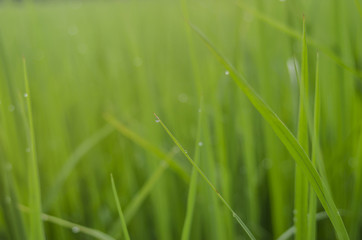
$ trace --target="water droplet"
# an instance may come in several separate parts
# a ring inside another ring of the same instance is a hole
[[[300,71],[299,72],[299,68],[300,70],[298,60],[294,57],[292,57],[287,60],[287,66],[289,74],[290,80],[294,86],[298,84],[297,79],[297,75]]]
[[[198,144],[200,147],[203,146],[203,142],[199,142]]]
[[[75,233],[79,233],[80,230],[79,227],[75,226],[73,227],[72,228],[72,232]]]
[[[200,109],[199,107],[198,112],[201,113],[202,111],[201,107]]]
[[[78,34],[78,30],[77,26],[73,25],[74,26],[70,26],[68,29],[68,33],[70,36],[74,36]]]
[[[158,123],[161,121],[158,119],[156,119],[155,122]]]
[[[28,94],[26,93],[24,93],[24,97],[27,98],[28,96]]]
[[[229,71],[227,69],[225,72],[225,75],[229,75]]]
[[[188,154],[188,151],[186,150],[183,151],[187,154]]]
[[[182,94],[179,94],[178,99],[181,103],[186,103],[188,100],[188,95],[184,93],[180,93]]]
[[[30,147],[28,147],[28,149],[27,147],[25,151],[29,153],[30,151]]]
[[[15,106],[13,105],[9,105],[8,109],[11,113],[12,112],[15,110]]]

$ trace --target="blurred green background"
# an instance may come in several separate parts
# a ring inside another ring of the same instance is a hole
[[[0,7],[0,195],[1,200],[0,223],[0,239],[32,239],[31,222],[27,208],[33,191],[29,184],[30,146],[26,99],[31,95],[42,208],[43,213],[103,232],[116,239],[123,238],[110,180],[110,172],[114,176],[118,193],[132,239],[152,239],[167,240],[180,238],[187,208],[188,191],[192,167],[155,120],[154,111],[160,117],[192,156],[199,147],[199,164],[201,168],[258,239],[275,239],[293,225],[295,163],[276,136],[232,80],[228,73],[186,23],[180,1],[2,1]],[[189,21],[203,31],[250,83],[293,133],[297,134],[301,51],[302,15],[306,18],[309,58],[310,94],[314,95],[316,52],[320,53],[321,113],[320,136],[321,151],[333,197],[352,240],[360,238],[362,147],[361,143],[362,49],[362,17],[358,0],[334,1],[261,0],[229,1],[198,0],[187,2]],[[199,178],[190,239],[246,239],[244,232],[205,182]],[[95,239],[75,225],[45,219],[44,226],[46,239]],[[322,217],[317,223],[317,239],[335,239],[332,223],[323,214],[323,208],[317,205]],[[204,102],[201,129],[198,125],[199,100],[197,76],[200,80]],[[26,59],[30,90],[29,94],[25,89],[22,56]],[[200,142],[196,142],[198,129],[201,133]],[[192,58],[198,67],[193,71]],[[170,168],[164,160],[174,163]]]

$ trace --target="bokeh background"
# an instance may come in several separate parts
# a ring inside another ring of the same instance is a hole
[[[219,191],[259,239],[275,239],[293,226],[295,162],[270,128],[237,87],[226,70],[210,52],[198,35],[189,27],[188,21],[200,29],[244,76],[293,133],[297,134],[303,15],[305,16],[308,45],[308,59],[311,102],[314,95],[316,52],[320,55],[321,114],[320,144],[328,182],[351,239],[360,239],[361,153],[362,37],[360,1],[264,0],[223,1],[211,0],[186,1],[187,18],[180,1],[2,1],[0,7],[0,140],[1,185],[0,239],[31,239],[29,211],[29,198],[34,192],[29,180],[31,164],[29,128],[26,101],[31,96],[41,194],[42,212],[58,218],[56,222],[43,217],[46,239],[95,239],[76,224],[108,234],[104,239],[123,239],[109,173],[113,174],[131,238],[168,240],[180,238],[184,222],[192,167],[155,119],[154,112],[160,117],[192,157],[199,151],[199,165]],[[208,185],[199,177],[190,239],[246,239],[246,235]],[[335,239],[333,227],[318,204],[317,239]],[[26,61],[30,92],[25,91],[23,56]],[[198,128],[200,91],[203,97],[202,120]],[[68,226],[58,219],[69,221]]]

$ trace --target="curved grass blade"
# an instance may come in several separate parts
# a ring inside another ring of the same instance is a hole
[[[61,188],[69,175],[80,161],[85,154],[89,152],[92,148],[105,138],[112,132],[114,131],[114,128],[109,125],[106,125],[99,130],[87,139],[82,143],[76,149],[66,162],[62,168],[59,172],[52,186],[50,191],[47,195],[46,201],[44,205],[45,210],[49,209],[58,196]]]
[[[240,1],[236,3],[239,7],[245,10],[260,20],[286,34],[294,38],[301,40],[303,39],[303,35],[280,22],[269,17],[263,13],[260,12],[255,9],[251,8],[245,4],[241,3],[241,1]],[[362,80],[362,72],[344,63],[344,61],[331,50],[329,48],[325,47],[314,39],[308,38],[307,43],[317,48],[332,60],[338,65],[341,67],[357,76],[358,76],[359,80]]]
[[[124,125],[113,116],[107,113],[104,116],[105,120],[114,127],[121,133],[126,137],[128,138],[143,148],[150,153],[163,160],[167,162],[172,170],[176,173],[187,183],[189,182],[189,176],[187,172],[181,167],[179,163],[172,159],[169,155],[159,148],[146,140],[132,131]]]
[[[249,237],[251,239],[255,240],[254,236],[246,225],[221,195],[216,189],[215,187],[204,173],[195,162],[188,154],[179,142],[173,135],[170,131],[166,126],[156,114],[154,114],[157,119],[160,123],[161,125],[173,141],[178,147],[188,160],[201,176],[217,195],[222,202],[232,214],[239,224],[242,227]]]
[[[30,150],[29,175],[29,205],[31,209],[30,216],[30,236],[29,236],[31,240],[44,240],[45,238],[43,223],[41,219],[41,214],[42,210],[41,203],[41,192],[39,179],[38,160],[37,162],[36,146],[34,129],[32,113],[31,96],[28,78],[25,58],[23,56],[23,66],[25,86],[26,92],[27,110],[29,131],[30,145]]]
[[[331,194],[328,189],[326,184],[311,163],[310,159],[293,134],[281,120],[263,100],[249,84],[246,80],[244,76],[237,72],[235,68],[216,48],[202,32],[198,28],[193,25],[190,25],[198,35],[215,55],[228,71],[230,75],[236,84],[244,93],[262,116],[270,125],[278,137],[287,149],[298,165],[303,171],[317,195],[320,201],[327,213],[335,229],[337,235],[339,239],[349,239],[347,232],[341,217],[339,214],[334,202]]]
[[[112,188],[116,203],[117,207],[121,222],[122,229],[124,233],[125,237],[126,240],[130,240],[130,238],[127,227],[125,220],[120,203],[117,192],[114,181],[113,176],[111,173],[111,180]]]
[[[71,229],[73,232],[82,233],[84,234],[100,240],[114,240],[116,239],[112,237],[98,230],[97,230],[90,228],[71,222],[57,217],[42,213],[41,217],[44,222],[49,222],[60,226],[66,228]],[[31,209],[23,205],[19,205],[19,209],[23,212],[28,213],[30,213]]]

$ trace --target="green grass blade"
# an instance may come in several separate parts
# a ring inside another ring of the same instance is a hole
[[[122,229],[126,240],[130,240],[130,236],[129,235],[126,223],[122,210],[118,196],[116,188],[113,177],[112,173],[111,176],[111,180],[112,188],[113,192],[117,207],[121,222]]]
[[[316,166],[316,160],[319,154],[317,153],[319,150],[319,135],[320,113],[320,98],[319,75],[319,55],[317,52],[316,63],[316,67],[315,88],[314,111],[314,120],[312,146],[312,163],[315,168]],[[308,225],[308,232],[307,236],[309,240],[314,240],[316,236],[316,220],[317,200],[314,191],[310,191],[309,202]]]
[[[306,38],[305,19],[303,17],[303,28],[302,65],[300,83],[299,106],[298,136],[298,140],[302,148],[308,153],[309,147],[308,122],[308,105],[309,101],[308,96],[308,58]],[[296,169],[295,180],[295,225],[297,230],[295,236],[295,240],[301,240],[305,239],[305,235],[308,231],[308,182],[304,175],[302,170],[297,164]]]
[[[2,210],[2,214],[1,214],[5,221],[5,225],[7,233],[10,239],[15,240],[22,240],[27,239],[24,225],[22,217],[17,206],[18,202],[17,197],[12,178],[11,167],[10,163],[7,163],[1,159],[0,164],[0,206]]]
[[[187,209],[183,227],[182,231],[181,240],[186,240],[190,239],[190,234],[192,225],[192,221],[194,213],[195,204],[197,191],[198,175],[197,169],[193,167],[192,172],[187,201]],[[195,145],[195,151],[194,155],[195,163],[199,164],[201,156],[200,155],[200,149],[201,145],[199,144],[201,141],[201,133],[202,125],[201,127],[203,110],[202,98],[201,101],[198,113],[198,118],[197,133]]]
[[[145,139],[138,135],[132,131],[119,121],[113,116],[109,114],[105,114],[104,116],[105,120],[115,128],[126,137],[128,138],[140,146],[147,151],[160,159],[161,159],[167,162],[172,170],[176,173],[187,183],[190,181],[189,176],[187,172],[182,168],[178,162],[169,157],[169,155],[162,150]]]
[[[295,234],[296,228],[297,227],[293,226],[288,229],[276,239],[279,240],[286,240],[290,238]],[[319,221],[321,220],[328,219],[328,216],[326,212],[318,212],[320,213],[316,213],[315,221]],[[307,239],[309,239],[308,237]]]
[[[41,218],[42,207],[41,206],[41,192],[39,178],[39,174],[37,157],[36,150],[36,145],[34,129],[32,113],[31,96],[28,78],[27,74],[26,63],[25,58],[23,58],[23,65],[26,95],[28,119],[30,144],[30,150],[29,175],[29,199],[30,197],[29,205],[31,210],[30,215],[30,236],[29,236],[31,240],[41,240],[45,239],[45,235]]]
[[[135,195],[130,202],[126,207],[124,211],[124,215],[126,223],[129,223],[133,218],[143,203],[154,187],[165,171],[169,166],[166,161],[162,161],[158,168],[154,171],[147,181],[142,187]],[[118,237],[119,232],[118,229],[120,222],[118,221],[116,222],[115,222],[111,228],[110,233],[115,233],[111,235]],[[173,158],[176,153],[178,152],[178,148],[173,148],[168,154],[169,158]]]
[[[287,26],[284,24],[275,20],[260,12],[255,9],[251,8],[245,4],[241,3],[241,1],[238,1],[237,4],[240,8],[246,10],[246,11],[265,23],[274,28],[294,38],[301,40],[303,39],[303,35]],[[331,50],[318,42],[314,39],[308,38],[307,43],[315,47],[325,54],[338,65],[348,71],[359,77],[360,80],[362,80],[362,72],[352,67],[347,65],[344,61]]]
[[[77,224],[60,218],[50,215],[42,213],[41,217],[44,222],[49,222],[65,228],[67,228],[71,230],[75,233],[82,233],[91,237],[101,240],[114,240],[116,239],[100,231]],[[19,208],[22,212],[29,213],[31,212],[30,208],[27,207],[19,204]]]
[[[59,172],[52,186],[50,191],[47,195],[46,200],[44,206],[45,211],[50,208],[58,196],[61,188],[68,177],[80,161],[84,155],[88,152],[101,141],[114,131],[114,128],[109,125],[106,125],[84,141],[82,144],[80,144],[69,158]]]
[[[326,210],[335,229],[337,235],[339,239],[349,239],[348,235],[341,217],[340,216],[333,200],[332,196],[327,187],[326,184],[313,166],[310,159],[293,134],[274,112],[272,110],[262,99],[249,84],[246,80],[245,77],[238,73],[234,66],[220,53],[203,33],[199,29],[192,25],[191,25],[194,30],[200,37],[223,65],[229,71],[230,75],[236,84],[244,93],[262,116],[270,125],[276,134],[287,149],[300,168],[301,168],[312,186],[325,210]]]
[[[255,239],[255,237],[254,236],[246,225],[236,213],[230,206],[222,196],[216,189],[215,187],[204,173],[195,162],[188,154],[179,142],[173,135],[170,131],[157,115],[155,113],[155,116],[169,136],[185,156],[188,160],[201,176],[217,195],[222,202],[232,214],[233,216],[251,239]]]
[[[357,148],[358,149],[356,154],[355,173],[354,172],[355,177],[355,181],[353,191],[351,206],[351,213],[348,220],[349,224],[349,230],[351,237],[351,239],[360,239],[360,233],[361,213],[362,191],[362,124],[361,122],[360,129],[360,134],[358,143]]]
[[[362,8],[360,3],[359,0],[354,0],[354,2],[356,6],[357,10],[359,14],[360,18],[362,18]]]

